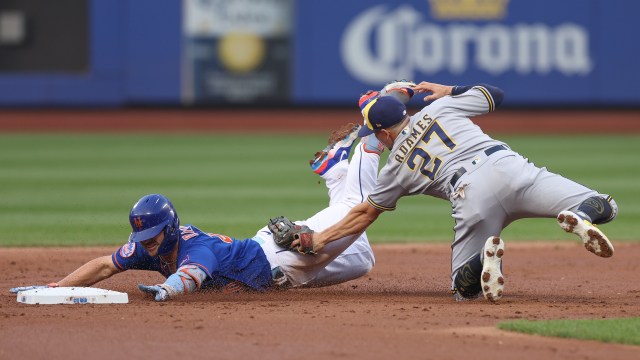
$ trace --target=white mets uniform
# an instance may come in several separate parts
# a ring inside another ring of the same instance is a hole
[[[304,255],[294,251],[285,250],[276,245],[270,232],[265,225],[252,239],[260,243],[272,267],[279,267],[286,277],[290,285],[310,287],[332,285],[359,278],[369,272],[375,264],[374,255],[365,233],[345,237],[331,243],[324,248],[320,253],[313,256]],[[340,162],[322,176],[325,180],[329,192],[330,202],[329,206],[305,221],[295,221],[299,224],[305,224],[314,231],[319,232],[340,221],[354,206],[363,202],[375,186],[380,156],[374,153],[363,151],[363,144],[359,143],[354,148],[354,153],[350,162],[346,160]]]
[[[466,261],[480,252],[488,236],[498,236],[507,225],[516,219],[532,217],[556,217],[560,211],[577,208],[580,203],[597,192],[563,177],[533,165],[525,158],[510,149],[505,143],[492,139],[470,120],[471,117],[493,111],[495,106],[491,93],[484,86],[476,86],[459,95],[444,97],[433,102],[411,117],[409,124],[401,133],[395,141],[387,162],[379,174],[377,187],[368,197],[369,204],[380,210],[394,210],[398,199],[403,196],[422,194],[450,200],[455,222],[452,249],[452,279],[456,272]]]

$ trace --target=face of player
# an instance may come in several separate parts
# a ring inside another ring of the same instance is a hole
[[[150,256],[155,256],[158,254],[158,250],[160,246],[164,240],[165,234],[164,236],[165,231],[161,231],[159,234],[152,238],[141,242],[139,243],[146,249]]]
[[[375,134],[376,138],[382,143],[384,144],[387,149],[391,150],[393,147],[394,140],[389,131],[385,129],[381,129],[383,130],[376,131]]]

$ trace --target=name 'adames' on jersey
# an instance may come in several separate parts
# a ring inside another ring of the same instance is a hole
[[[369,197],[369,204],[381,210],[394,210],[399,197],[408,195],[423,194],[448,199],[448,180],[464,161],[470,160],[486,148],[504,143],[495,140],[487,135],[475,124],[471,121],[470,117],[487,113],[495,109],[495,103],[490,93],[483,86],[477,86],[457,96],[449,96],[436,100],[411,117],[409,124],[399,135],[390,154],[387,162],[379,174],[377,187]]]

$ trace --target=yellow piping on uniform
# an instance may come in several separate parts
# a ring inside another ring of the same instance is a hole
[[[395,210],[395,207],[391,208],[389,207],[385,207],[377,204],[371,200],[372,199],[368,197],[367,200],[370,205],[379,210],[386,211],[391,211]]]
[[[475,88],[479,90],[483,93],[487,100],[489,104],[489,112],[491,112],[495,109],[492,97],[490,95],[484,87],[479,86],[475,87]]]

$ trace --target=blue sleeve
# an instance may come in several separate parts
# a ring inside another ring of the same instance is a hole
[[[122,271],[133,269],[140,270],[159,270],[157,262],[153,259],[139,243],[128,242],[112,254],[112,261],[117,268]]]
[[[454,86],[452,90],[452,95],[454,96],[459,95],[477,86],[484,88],[492,97],[496,108],[500,105],[504,98],[504,91],[497,87],[490,85],[481,83],[481,84],[466,86]]]
[[[217,258],[211,249],[206,244],[198,242],[194,242],[189,244],[188,248],[181,252],[180,258],[178,261],[179,268],[186,265],[194,265],[201,269],[210,277],[212,273],[217,272],[219,265]]]

